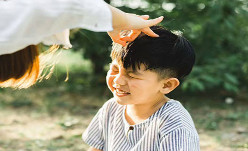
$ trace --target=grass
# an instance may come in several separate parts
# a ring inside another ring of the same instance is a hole
[[[22,90],[18,90],[14,91],[10,89],[6,89],[0,93],[1,102],[0,107],[0,133],[1,137],[0,144],[0,150],[8,151],[19,150],[31,151],[35,150],[58,151],[74,151],[85,150],[89,147],[81,141],[81,135],[97,111],[107,98],[99,95],[91,95],[95,93],[93,91],[89,94],[67,92],[65,89],[58,89],[50,87],[45,87]],[[248,105],[245,101],[237,100],[232,105],[228,105],[220,100],[213,100],[212,98],[192,97],[189,96],[184,98],[182,102],[192,115],[201,139],[201,150],[206,151],[227,150],[247,150],[248,134],[248,113],[247,109]]]
[[[6,90],[0,94],[1,102],[0,121],[0,133],[1,137],[0,144],[0,150],[8,151],[19,150],[31,151],[35,150],[58,151],[56,150],[65,151],[73,151],[86,150],[87,145],[82,142],[81,135],[84,130],[97,110],[103,102],[102,100],[96,100],[95,98],[80,96],[78,94],[66,93],[60,91],[60,93],[54,89],[53,93],[47,89],[40,89],[36,88],[36,89],[12,91],[13,90]],[[94,98],[95,102],[91,103]],[[16,99],[20,97],[20,100]]]
[[[223,100],[210,97],[202,97],[198,96],[198,98],[190,97],[192,100],[191,102],[185,102],[185,106],[190,112],[193,118],[199,133],[200,133],[200,136],[208,135],[213,137],[215,143],[218,143],[218,145],[227,147],[226,150],[248,150],[247,144],[248,142],[248,111],[247,109],[248,105],[247,100],[240,100],[237,98],[233,104],[226,104]],[[201,139],[201,142],[206,141],[206,142],[209,140]],[[204,145],[202,143],[202,149],[204,149]],[[211,150],[217,150],[216,148]]]

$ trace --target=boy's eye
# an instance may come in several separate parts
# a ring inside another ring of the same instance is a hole
[[[133,74],[128,74],[129,77],[133,79],[137,79],[138,78],[132,75]]]

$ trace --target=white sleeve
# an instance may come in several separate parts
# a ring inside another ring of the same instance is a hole
[[[108,31],[112,30],[112,16],[111,12],[106,3],[102,0],[7,0],[5,1],[0,1],[0,54],[5,54],[12,53],[25,47],[32,44],[37,44],[41,42],[48,37],[61,32],[66,29],[79,28],[83,28],[95,31]]]

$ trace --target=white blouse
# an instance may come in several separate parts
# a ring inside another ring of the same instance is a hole
[[[113,30],[112,25],[112,16],[111,12],[106,3],[102,0],[0,0],[0,55],[5,54],[9,54],[24,48],[29,45],[36,44],[43,42],[48,45],[53,44],[62,44],[67,47],[71,47],[69,39],[69,29],[76,28],[83,28],[94,31],[109,31]]]

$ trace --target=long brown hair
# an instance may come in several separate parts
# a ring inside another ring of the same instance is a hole
[[[10,54],[0,55],[0,87],[5,87],[22,88],[26,88],[34,84],[37,80],[39,76],[40,72],[39,53],[38,46],[34,45],[30,45],[23,49],[14,53]]]

